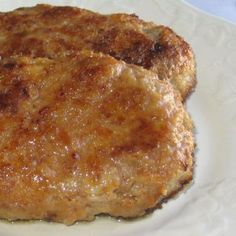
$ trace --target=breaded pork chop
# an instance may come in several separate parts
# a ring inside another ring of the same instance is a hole
[[[37,56],[54,58],[59,54],[67,52],[75,52],[82,49],[86,49],[104,53],[123,60],[128,63],[135,64],[151,70],[157,73],[160,79],[166,80],[170,80],[174,87],[181,92],[183,101],[192,90],[196,83],[195,74],[195,64],[193,54],[189,45],[180,37],[167,27],[141,21],[137,16],[124,14],[102,15],[83,9],[68,7],[55,7],[48,5],[39,5],[29,8],[21,8],[11,12],[5,13],[0,13],[0,56],[4,57],[15,54]]]
[[[133,217],[144,215],[147,209],[155,207],[172,194],[181,189],[183,185],[192,179],[192,154],[194,149],[191,120],[183,107],[180,97],[168,82],[158,80],[155,74],[134,65],[128,65],[109,56],[87,52],[81,52],[76,55],[53,59],[21,57],[0,60],[0,202],[0,218],[5,218],[10,220],[21,219],[46,219],[67,224],[71,224],[78,220],[92,220],[96,214],[104,213],[112,216]]]

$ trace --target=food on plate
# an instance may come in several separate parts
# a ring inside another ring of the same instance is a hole
[[[11,220],[22,219],[44,219],[71,224],[78,220],[91,220],[100,213],[129,218],[143,215],[149,209],[157,206],[177,192],[192,179],[194,145],[191,119],[184,108],[179,95],[168,81],[159,81],[155,73],[134,65],[126,64],[107,55],[85,51],[54,57],[54,52],[42,49],[43,54],[50,54],[54,58],[33,58],[29,56],[14,56],[0,60],[0,213],[0,217]],[[23,17],[17,27],[22,28],[30,20],[37,22],[34,34],[37,39],[38,28],[44,28],[43,18],[39,21],[41,13],[48,9],[59,14],[59,9],[46,6],[39,6],[30,10],[19,10],[14,13],[17,21],[19,15],[29,13],[31,17]],[[71,12],[77,15],[80,10],[66,7],[65,16]],[[35,56],[41,52],[35,44]],[[25,44],[20,41],[20,49]],[[50,24],[52,15],[48,14]],[[34,52],[30,43],[30,51]]]
[[[195,63],[193,54],[189,45],[181,37],[177,35],[168,27],[145,22],[134,15],[122,14],[103,15],[79,8],[71,7],[59,7],[47,5],[39,5],[29,8],[22,8],[6,13],[0,13],[0,57],[15,55],[31,55],[35,57],[42,57],[55,58],[60,54],[75,52],[82,49],[86,49],[107,54],[131,64],[135,64],[151,70],[157,73],[160,79],[165,80],[170,80],[172,84],[181,94],[183,101],[193,89],[196,83],[195,74]]]

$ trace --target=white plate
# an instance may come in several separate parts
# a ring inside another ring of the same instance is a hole
[[[155,235],[168,236],[197,236],[201,235],[220,236],[234,236],[236,231],[236,26],[230,24],[210,16],[190,7],[181,1],[171,0],[101,0],[97,1],[91,0],[69,1],[44,0],[44,2],[60,5],[74,5],[98,11],[102,13],[121,12],[135,13],[143,19],[170,26],[191,44],[196,54],[198,74],[198,83],[196,91],[188,102],[188,109],[191,113],[196,125],[198,151],[196,157],[196,171],[193,185],[187,192],[176,199],[168,202],[162,210],[158,210],[148,217],[130,222],[120,222],[110,218],[100,218],[91,223],[79,223],[70,227],[59,224],[39,222],[31,223],[16,223],[12,224],[0,222],[0,236],[62,236],[88,235],[116,236],[120,235],[135,236]],[[21,1],[0,0],[0,11],[10,10],[20,6],[33,5],[40,2],[35,0]]]

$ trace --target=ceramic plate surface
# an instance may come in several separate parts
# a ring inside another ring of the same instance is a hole
[[[196,134],[198,150],[196,154],[196,165],[194,183],[186,193],[180,195],[177,199],[169,201],[163,208],[144,218],[129,222],[119,221],[106,217],[101,217],[90,223],[79,223],[69,227],[60,224],[40,222],[26,223],[12,223],[0,222],[0,236],[74,236],[83,235],[90,236],[94,235],[111,236],[160,236],[197,236],[201,235],[216,236],[235,236],[236,228],[236,26],[205,14],[191,7],[182,1],[170,0],[77,0],[67,1],[45,0],[42,2],[58,5],[72,5],[97,11],[103,13],[123,12],[134,13],[146,20],[161,24],[168,25],[185,38],[192,46],[196,55],[197,65],[198,84],[196,90],[187,102],[187,106],[196,125]],[[31,6],[41,2],[34,0],[21,1],[0,0],[0,11],[5,11],[24,6]]]

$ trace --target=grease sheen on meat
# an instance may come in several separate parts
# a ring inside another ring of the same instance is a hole
[[[182,104],[179,96],[168,82],[158,80],[155,74],[133,65],[129,65],[105,55],[88,52],[81,52],[73,56],[60,57],[56,59],[21,57],[0,60],[0,208],[0,217],[11,220],[20,219],[47,219],[67,224],[71,224],[78,220],[92,220],[96,214],[105,213],[113,216],[132,217],[143,215],[147,209],[160,205],[163,200],[180,189],[184,183],[190,182],[192,175],[192,154],[194,147],[192,133],[192,123]]]
[[[142,66],[157,73],[160,79],[166,80],[170,80],[172,84],[182,94],[183,101],[192,90],[196,83],[195,74],[195,64],[193,54],[189,45],[180,37],[167,27],[145,22],[139,19],[134,15],[121,14],[103,15],[82,9],[69,7],[56,7],[48,5],[39,5],[29,8],[23,8],[7,13],[0,13],[0,56],[4,57],[14,54],[40,56],[54,58],[58,55],[66,51],[73,52],[83,49],[87,49],[108,54],[118,59],[122,59],[126,62]]]

